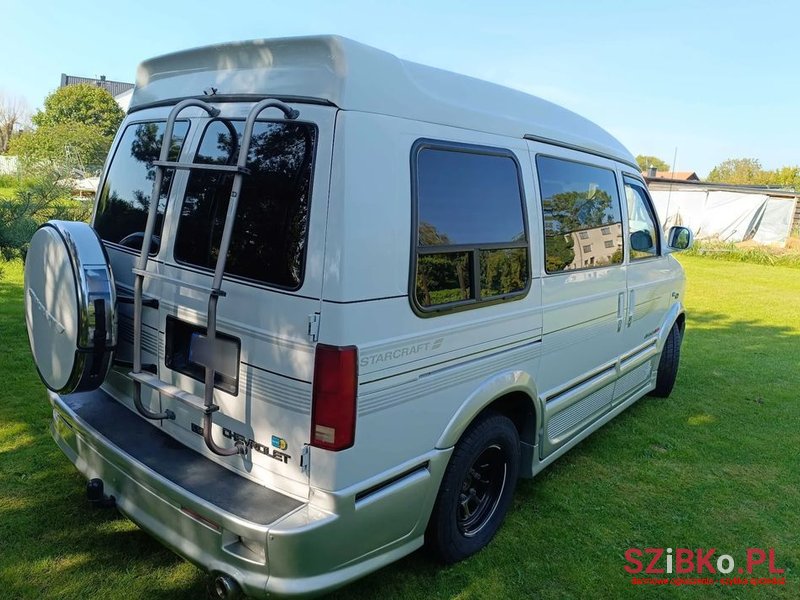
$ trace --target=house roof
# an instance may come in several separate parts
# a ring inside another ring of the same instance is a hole
[[[136,84],[130,106],[132,111],[146,105],[203,95],[203,90],[214,87],[218,96],[240,95],[269,96],[287,99],[314,99],[348,110],[370,112],[523,138],[557,141],[563,145],[578,147],[636,165],[633,156],[617,139],[591,121],[552,103],[516,90],[458,74],[402,60],[388,53],[339,36],[314,36],[250,41],[209,46],[174,53],[145,61],[138,67]]]
[[[675,180],[644,177],[648,184],[649,189],[654,190],[690,190],[713,191],[727,191],[745,194],[758,194],[778,198],[791,198],[800,200],[800,191],[796,191],[792,189],[783,188],[759,185],[750,185],[730,184],[689,180]]]
[[[657,171],[655,177],[658,179],[668,179],[678,181],[700,181],[700,179],[694,171]],[[648,177],[648,172],[642,172],[642,176]]]
[[[116,96],[134,88],[134,84],[110,80],[101,77],[100,79],[76,76],[68,75],[62,73],[60,87],[64,87],[72,85],[82,84],[86,84],[104,88],[110,92],[112,96]]]

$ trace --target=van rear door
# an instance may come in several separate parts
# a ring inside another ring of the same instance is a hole
[[[609,160],[584,154],[573,150],[529,142],[540,185],[539,189],[544,220],[544,246],[545,276],[542,283],[543,325],[542,356],[537,383],[544,400],[544,433],[541,445],[542,458],[552,454],[611,410],[617,361],[623,349],[623,315],[626,286],[622,215],[614,163]]]
[[[301,466],[301,454],[309,439],[314,345],[309,324],[319,314],[330,164],[335,108],[315,105],[295,105],[301,116],[291,122],[267,110],[256,123],[238,207],[217,314],[217,375],[213,399],[221,409],[213,415],[215,442],[229,448],[239,439],[250,448],[246,456],[221,457],[211,454],[202,440],[202,411],[162,394],[158,410],[172,409],[177,418],[161,422],[163,429],[188,446],[259,482],[305,498],[308,492],[308,474]],[[204,372],[198,360],[196,338],[205,334],[208,294],[196,288],[210,286],[234,175],[198,169],[176,175],[165,216],[157,257],[147,267],[165,277],[145,280],[145,295],[158,299],[158,308],[143,309],[157,319],[157,367],[160,379],[202,397]],[[191,134],[182,161],[204,164],[235,164],[250,103],[222,104],[217,118],[191,118]],[[128,266],[112,259],[114,266],[132,284]]]

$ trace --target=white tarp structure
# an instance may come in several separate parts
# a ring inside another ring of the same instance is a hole
[[[717,239],[728,242],[738,242],[750,240],[763,244],[784,246],[791,231],[796,199],[770,196],[765,193],[706,189],[688,189],[684,188],[670,190],[650,189],[660,219],[666,228],[675,225],[683,225],[690,228],[698,239]]]

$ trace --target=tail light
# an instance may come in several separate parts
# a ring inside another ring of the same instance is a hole
[[[311,446],[337,451],[351,447],[354,442],[356,414],[357,374],[357,350],[355,346],[340,347],[317,344],[315,354],[312,407]]]

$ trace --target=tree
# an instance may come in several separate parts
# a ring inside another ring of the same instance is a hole
[[[124,113],[111,95],[106,89],[86,84],[81,84],[70,86],[62,87],[51,93],[44,101],[44,109],[33,115],[32,120],[35,126],[42,127],[71,123],[78,123],[95,127],[104,137],[113,137],[121,122],[124,117]]]
[[[72,192],[68,184],[68,174],[53,165],[41,166],[36,172],[27,176],[13,199],[0,199],[0,255],[6,260],[17,258],[25,258],[31,237],[40,224],[50,219],[87,221],[91,214],[91,203],[71,198]]]
[[[800,166],[783,166],[773,170],[767,170],[763,169],[759,160],[754,158],[738,158],[726,160],[714,167],[708,176],[707,181],[739,185],[760,185],[800,190]]]
[[[95,171],[101,168],[116,131],[125,115],[106,89],[84,84],[60,88],[45,98],[44,109],[36,113],[31,120],[37,127],[35,131],[24,132],[12,140],[10,151],[18,154],[23,163],[34,164],[46,162],[79,167],[89,171]]]
[[[28,108],[26,103],[22,98],[10,96],[6,96],[0,93],[0,155],[7,151],[11,137],[17,127],[21,126],[26,120],[28,113]]]
[[[95,171],[101,168],[112,141],[111,137],[102,135],[97,127],[80,123],[60,123],[51,125],[40,126],[36,130],[24,132],[12,138],[8,151],[19,156],[24,165],[35,164],[43,161],[82,168],[82,170]]]
[[[792,188],[796,190],[800,190],[800,166],[785,166],[769,172],[769,177],[768,184],[788,188]]]
[[[721,183],[745,185],[766,185],[769,179],[769,173],[763,170],[759,160],[754,158],[735,158],[733,159],[727,159],[712,169],[707,178],[707,181]]]
[[[574,240],[571,235],[555,234],[546,234],[545,241],[546,268],[548,272],[558,272],[563,270],[574,261],[575,256],[574,249]]]
[[[439,232],[434,225],[424,221],[420,221],[418,236],[420,245],[426,246],[443,245],[450,245],[452,243],[447,234]]]
[[[650,166],[654,166],[659,171],[669,171],[671,166],[658,157],[646,155],[636,155],[636,161],[639,167],[642,172],[647,172]]]
[[[565,269],[574,261],[575,255],[574,247],[576,231],[590,229],[612,224],[615,219],[612,209],[612,198],[607,192],[596,188],[591,188],[585,192],[576,190],[558,193],[543,199],[546,267],[549,272],[557,272]]]

